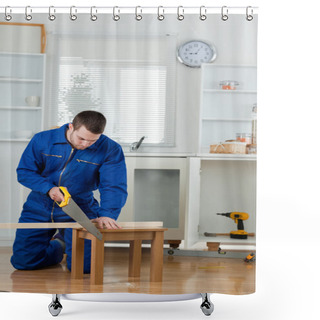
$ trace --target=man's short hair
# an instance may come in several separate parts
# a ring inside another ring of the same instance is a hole
[[[99,134],[103,133],[106,125],[106,119],[102,113],[95,111],[89,110],[87,111],[83,111],[77,114],[73,120],[72,125],[73,123],[74,130],[76,130],[83,126],[89,131],[94,134]]]

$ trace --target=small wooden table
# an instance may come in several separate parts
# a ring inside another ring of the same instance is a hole
[[[103,238],[101,241],[88,232],[84,229],[73,229],[72,256],[72,260],[71,279],[83,279],[83,273],[84,245],[84,240],[87,239],[91,240],[91,272],[90,283],[94,285],[99,285],[103,284],[104,256],[104,241],[130,241],[129,262],[129,269],[128,273],[129,277],[140,277],[141,261],[141,248],[142,240],[151,240],[151,253],[150,276],[150,282],[157,282],[162,281],[163,261],[163,253],[164,233],[167,229],[159,227],[153,227],[151,228],[125,228],[112,230],[106,229],[98,229],[102,234]]]

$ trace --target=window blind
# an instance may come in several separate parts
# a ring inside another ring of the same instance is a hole
[[[103,113],[107,119],[105,134],[123,145],[130,144],[145,136],[144,146],[173,146],[175,141],[175,52],[170,45],[164,46],[162,41],[160,53],[148,60],[148,55],[144,55],[143,59],[137,60],[137,53],[133,52],[132,57],[127,55],[125,59],[98,59],[86,58],[86,52],[81,56],[70,56],[70,49],[69,56],[60,56],[56,61],[59,70],[56,80],[56,85],[51,86],[51,96],[55,94],[57,103],[49,108],[58,115],[51,118],[59,126],[72,120],[77,113],[84,110],[95,110]],[[145,46],[150,46],[155,43],[155,39],[143,41]]]

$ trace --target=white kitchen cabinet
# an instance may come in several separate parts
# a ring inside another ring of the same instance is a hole
[[[128,181],[128,197],[127,202],[119,217],[119,221],[163,221],[163,226],[169,230],[165,232],[165,240],[184,240],[185,222],[186,186],[187,182],[187,161],[186,157],[170,157],[126,156],[126,160]]]
[[[249,219],[244,221],[245,231],[255,234],[256,230],[256,163],[255,159],[242,157],[225,158],[221,159],[213,157],[202,158],[200,157],[191,157],[189,160],[189,190],[187,195],[188,201],[188,208],[186,220],[186,227],[185,248],[191,248],[199,242],[216,242],[231,243],[241,245],[255,245],[255,237],[249,236],[248,239],[232,239],[228,236],[221,236],[207,237],[203,233],[229,233],[232,231],[237,230],[237,226],[232,219],[222,216],[216,214],[235,211],[249,213]]]
[[[4,53],[0,52],[0,90],[1,94],[0,101],[0,141],[28,141],[34,133],[41,131],[43,128],[43,112],[44,90],[45,58],[44,54],[5,53]],[[27,97],[34,97],[39,100],[39,103],[27,103]]]
[[[227,140],[236,140],[236,133],[252,133],[252,110],[253,106],[257,101],[257,71],[255,66],[224,65],[203,64],[202,69],[201,100],[200,117],[199,150],[200,155],[209,153],[211,144],[218,144]],[[220,81],[233,80],[239,83],[235,90],[223,90],[220,85]]]

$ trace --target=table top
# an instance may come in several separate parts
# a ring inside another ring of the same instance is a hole
[[[0,229],[38,229],[42,228],[49,229],[51,228],[56,229],[67,228],[80,229],[84,229],[79,223],[75,222],[39,222],[41,223],[34,222],[31,223],[0,223]],[[163,227],[163,221],[151,221],[149,222],[117,222],[123,229],[120,230],[128,229],[132,230],[133,229],[144,229],[148,228],[151,229],[155,229]],[[101,230],[108,230],[106,229],[98,229]]]

